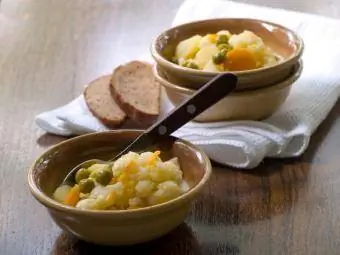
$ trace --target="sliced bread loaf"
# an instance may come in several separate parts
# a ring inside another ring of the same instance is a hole
[[[118,67],[114,70],[111,81],[111,93],[116,102],[124,111],[128,116],[131,119],[139,124],[146,125],[152,124],[158,118],[160,111],[160,84],[156,81],[150,64],[139,61],[132,61],[124,65]]]
[[[109,127],[116,127],[122,125],[126,118],[126,115],[123,110],[119,107],[113,99],[110,90],[110,85],[111,75],[107,75],[94,80],[88,85],[84,92],[84,97],[87,105],[90,110],[95,117],[99,119],[102,123]]]

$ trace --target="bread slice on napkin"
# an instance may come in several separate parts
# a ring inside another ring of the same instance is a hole
[[[111,93],[116,102],[124,111],[128,116],[131,119],[139,124],[146,125],[152,124],[158,118],[160,111],[160,84],[155,79],[152,69],[152,65],[141,61],[132,61],[124,65],[119,66],[114,70],[111,81]]]
[[[84,92],[84,97],[87,105],[93,115],[97,118],[105,125],[109,127],[115,127],[119,126],[125,122],[126,116],[125,112],[119,107],[113,99],[111,93],[110,89],[110,85],[111,75],[106,75],[108,76],[103,76],[96,79],[91,82],[87,87]]]

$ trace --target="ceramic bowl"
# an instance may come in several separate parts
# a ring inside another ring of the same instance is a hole
[[[250,70],[233,72],[238,78],[238,84],[236,90],[253,89],[273,85],[287,78],[290,74],[292,68],[299,60],[303,52],[304,46],[302,38],[293,31],[278,24],[261,20],[238,18],[226,18],[224,19],[212,19],[192,22],[173,27],[163,32],[154,38],[151,44],[150,50],[153,58],[163,72],[176,83],[180,84],[184,87],[196,89],[200,87],[218,74],[218,73],[192,69],[180,66],[171,61],[177,44],[182,40],[197,34],[204,35],[208,33],[214,33],[223,30],[228,30],[232,33],[240,33],[246,30],[252,31],[262,38],[265,44],[275,52],[281,59],[278,63],[272,66]]]
[[[195,118],[195,121],[200,122],[224,121],[229,120],[259,120],[270,116],[284,103],[290,92],[293,83],[300,77],[303,67],[301,59],[291,70],[288,78],[272,86],[258,89],[240,92],[233,92]],[[172,82],[162,70],[156,65],[154,67],[154,73],[156,78],[164,88],[169,100],[176,106],[180,104],[194,94],[195,90],[187,88]]]
[[[206,184],[211,174],[211,163],[203,151],[190,143],[173,137],[164,137],[164,143],[156,148],[161,149],[163,160],[174,156],[178,157],[184,176],[191,188],[188,192],[177,198],[162,204],[139,209],[114,211],[84,210],[64,205],[55,201],[51,197],[54,191],[59,185],[70,169],[79,163],[91,158],[108,159],[139,135],[142,131],[136,130],[121,130],[95,133],[79,136],[60,143],[47,150],[34,163],[28,173],[28,182],[31,193],[48,211],[53,220],[59,227],[81,239],[92,243],[104,245],[130,245],[149,241],[165,235],[183,222],[191,208],[192,203]]]

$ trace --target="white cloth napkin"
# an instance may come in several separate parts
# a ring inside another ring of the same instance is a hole
[[[245,168],[250,169],[255,167],[266,157],[274,157],[278,158],[299,156],[306,150],[311,136],[317,127],[325,118],[338,99],[340,92],[340,36],[338,32],[340,25],[340,21],[314,15],[249,5],[229,1],[213,0],[208,1],[192,0],[185,0],[179,9],[173,21],[173,25],[191,21],[219,17],[245,17],[263,19],[282,24],[298,32],[305,41],[304,68],[301,78],[294,85],[292,91],[284,105],[271,117],[263,121],[241,121],[210,123],[188,123],[173,135],[186,139],[203,148],[211,159],[223,164],[239,168]],[[91,115],[85,104],[82,95],[65,106],[36,116],[36,124],[48,132],[64,136],[106,130],[102,124]],[[162,112],[168,111],[172,107],[164,96]]]

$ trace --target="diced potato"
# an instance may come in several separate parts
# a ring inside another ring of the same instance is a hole
[[[252,32],[247,30],[237,35],[236,34],[232,35],[230,39],[229,40],[230,45],[234,46],[232,47],[235,48],[247,48],[248,46],[253,44],[258,45],[263,45],[264,48],[264,44],[262,40],[262,39]]]
[[[199,44],[203,36],[197,35],[194,36],[180,42],[177,46],[176,48],[175,57],[178,59],[182,58],[186,59],[193,58],[198,51],[199,49]]]
[[[59,187],[55,190],[55,191],[53,195],[54,199],[58,201],[59,202],[63,203],[69,193],[71,189],[71,187],[67,185],[63,185]]]
[[[200,39],[199,48],[201,49],[207,46],[214,45],[216,42],[216,36],[212,34],[208,34],[204,36],[203,36],[201,40]]]
[[[210,61],[204,66],[203,70],[206,71],[215,72],[219,72],[223,71],[223,68],[221,66],[217,65],[214,64],[212,60],[208,60]]]
[[[85,209],[98,209],[97,206],[97,200],[92,198],[87,198],[82,200],[77,203],[76,208]]]
[[[265,49],[264,44],[252,44],[247,47],[247,48],[253,55],[256,61],[257,68],[258,67],[263,66],[265,59],[264,61],[265,53]]]
[[[201,70],[202,69],[203,69],[212,58],[212,56],[218,52],[219,51],[216,45],[209,45],[211,46],[207,46],[199,50],[196,55],[194,60]]]

